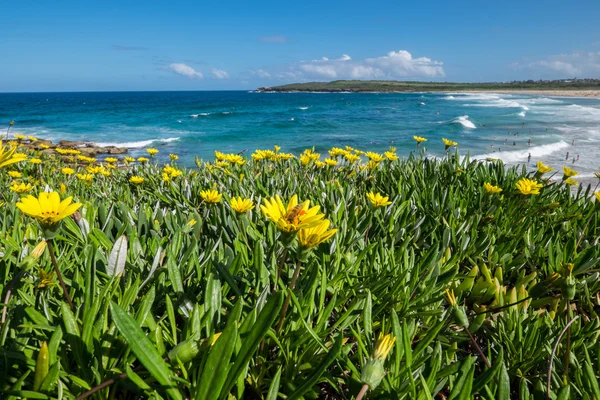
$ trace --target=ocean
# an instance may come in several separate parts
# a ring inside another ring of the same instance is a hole
[[[103,145],[127,146],[135,157],[146,153],[144,147],[159,148],[159,156],[166,160],[169,153],[179,154],[181,164],[192,166],[196,156],[207,161],[214,157],[214,151],[236,152],[281,146],[282,151],[297,153],[312,146],[321,153],[334,146],[350,146],[364,150],[383,151],[391,146],[396,147],[399,155],[406,156],[415,149],[414,135],[425,136],[428,156],[444,156],[442,137],[457,141],[461,154],[483,159],[490,157],[499,158],[509,164],[525,164],[530,168],[539,159],[559,170],[564,164],[581,172],[578,178],[592,178],[600,166],[600,100],[511,94],[477,93],[260,93],[241,91],[202,91],[198,92],[101,92],[79,93],[0,93],[0,126],[8,126],[10,120],[16,121],[11,133],[21,133],[55,141],[63,139],[88,141]]]

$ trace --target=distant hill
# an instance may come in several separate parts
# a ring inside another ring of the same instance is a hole
[[[268,87],[261,87],[256,90],[260,92],[444,92],[478,90],[600,90],[600,79],[566,79],[564,80],[553,80],[498,82],[470,83],[436,82],[396,81],[390,81],[340,80],[328,82],[319,82],[297,83]]]

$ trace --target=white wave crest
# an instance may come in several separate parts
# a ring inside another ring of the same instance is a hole
[[[455,100],[455,97],[451,95],[445,97],[442,99],[449,100]]]
[[[461,124],[463,127],[471,129],[476,129],[476,128],[475,124],[471,121],[469,120],[469,116],[467,115],[457,117],[450,123],[454,123]]]
[[[488,153],[472,157],[473,159],[480,160],[484,160],[488,158],[492,158],[499,159],[506,163],[526,163],[528,159],[529,154],[531,154],[532,160],[539,160],[544,157],[548,156],[563,149],[568,148],[570,145],[564,141],[557,142],[533,147],[523,150],[508,151]]]
[[[306,110],[310,108],[309,106],[305,106],[303,107],[299,107],[298,109],[302,110]]]
[[[526,112],[524,111],[522,111],[518,113],[519,116],[524,117],[526,116]]]
[[[103,143],[99,142],[95,142],[94,145],[101,147],[105,147],[112,146],[124,148],[142,148],[150,145],[154,143],[167,143],[179,140],[179,137],[172,137],[174,138],[157,139],[153,139],[141,141],[129,142],[109,142]]]

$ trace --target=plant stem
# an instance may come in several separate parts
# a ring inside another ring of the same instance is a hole
[[[561,339],[565,332],[569,329],[571,325],[579,316],[575,316],[574,318],[569,321],[567,325],[563,329],[557,338],[552,350],[550,357],[549,367],[547,373],[547,394],[546,392],[547,400],[551,398],[550,394],[551,390],[551,376],[554,356]]]
[[[300,262],[297,262],[296,266],[289,289],[289,292],[287,296],[283,305],[281,316],[276,331],[277,334],[279,334],[283,324],[285,316],[291,300],[291,296],[295,286],[299,273],[301,266]]]
[[[465,327],[465,331],[466,331],[472,343],[475,347],[479,355],[484,362],[488,368],[491,368],[491,364],[485,355],[480,347],[476,342],[475,339],[469,329]]]
[[[571,317],[571,309],[570,302],[571,301],[567,300],[567,320],[568,324],[567,335],[567,341],[566,346],[565,359],[564,363],[565,363],[564,375],[563,380],[564,378],[565,384],[568,380],[568,376],[570,359],[571,343],[571,329],[570,325]]]
[[[69,294],[61,273],[60,272],[54,253],[53,248],[53,243],[54,243],[53,239],[48,239],[48,248],[51,259],[53,265],[61,286],[63,290],[64,296],[72,311],[75,311],[74,306]]]
[[[4,306],[3,308],[1,321],[2,325],[5,323],[6,319],[6,315],[9,301],[11,296],[12,290],[17,282],[22,276],[24,273],[24,271],[20,271],[13,279],[10,283],[7,290],[4,301]]]
[[[370,387],[366,384],[364,384],[361,389],[356,398],[356,400],[361,400],[367,392],[369,388]]]
[[[279,279],[281,274],[281,272],[286,261],[288,252],[288,248],[286,246],[283,251],[282,257],[278,266],[277,273],[276,271],[276,276],[274,288],[274,292],[276,292],[278,288]]]

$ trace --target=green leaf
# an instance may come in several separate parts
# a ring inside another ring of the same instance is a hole
[[[258,346],[278,316],[282,307],[285,293],[280,290],[271,296],[259,314],[256,321],[253,325],[250,331],[244,339],[242,346],[235,359],[234,364],[231,369],[226,382],[221,393],[221,397],[224,397],[231,389],[234,385],[238,377],[246,367],[247,364]]]
[[[304,394],[315,386],[325,371],[333,361],[337,358],[342,347],[342,335],[339,335],[336,340],[332,348],[327,355],[318,366],[314,369],[312,373],[300,387],[293,393],[286,400],[293,400],[300,399]]]
[[[176,388],[172,380],[173,375],[167,364],[161,357],[158,351],[142,330],[133,317],[128,314],[119,306],[111,300],[110,307],[112,317],[119,331],[124,337],[127,342],[138,359],[150,373],[165,389],[171,398],[181,400],[182,396]]]

